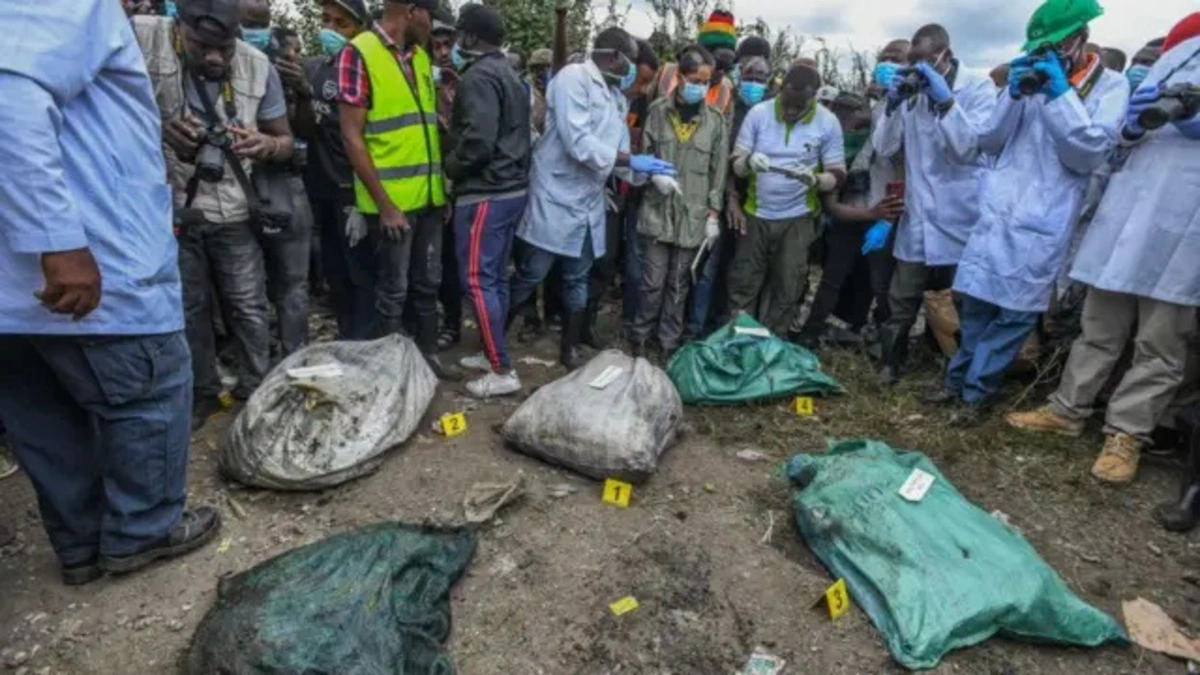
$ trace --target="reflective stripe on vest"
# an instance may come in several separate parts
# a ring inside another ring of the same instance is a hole
[[[733,88],[728,78],[722,78],[720,83],[710,86],[706,94],[705,100],[708,105],[716,108],[724,114],[728,113],[732,98]],[[668,63],[660,69],[658,84],[658,91],[662,97],[671,95],[679,81],[677,74],[677,63]]]
[[[413,47],[411,66],[416,92],[393,54],[374,31],[365,31],[351,42],[362,56],[370,83],[371,107],[367,112],[364,138],[367,149],[385,191],[393,204],[404,213],[444,205],[445,197],[432,70],[428,54],[420,47]],[[361,213],[375,214],[381,211],[360,179],[355,175],[356,204]]]

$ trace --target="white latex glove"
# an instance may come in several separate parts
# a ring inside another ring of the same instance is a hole
[[[666,196],[672,193],[678,194],[682,197],[682,192],[677,180],[673,177],[659,174],[652,176],[650,180],[662,195]]]
[[[833,173],[823,172],[815,175],[815,185],[818,191],[822,193],[828,193],[833,191],[837,185],[837,178]]]
[[[353,248],[365,238],[367,234],[367,224],[365,219],[361,213],[354,207],[348,207],[348,215],[345,226],[345,234],[349,247]]]
[[[705,235],[706,239],[716,239],[720,233],[719,221],[718,216],[714,214],[710,214],[706,220],[705,229]]]
[[[756,152],[749,156],[748,165],[751,170],[756,173],[763,173],[770,170],[770,160],[764,153]]]

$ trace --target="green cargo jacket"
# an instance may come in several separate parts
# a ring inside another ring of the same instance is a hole
[[[682,194],[664,195],[652,184],[646,186],[639,216],[638,233],[663,243],[685,248],[698,248],[705,239],[705,225],[709,211],[722,212],[729,153],[728,131],[726,117],[714,107],[703,105],[697,117],[700,125],[686,143],[679,141],[669,115],[676,107],[675,96],[659,98],[649,106],[643,129],[644,152],[674,164]]]

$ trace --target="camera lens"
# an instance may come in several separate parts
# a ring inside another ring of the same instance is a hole
[[[1031,96],[1037,93],[1047,82],[1048,78],[1046,74],[1039,71],[1034,71],[1026,75],[1022,76],[1018,82],[1018,91],[1023,96]]]
[[[1138,124],[1145,130],[1157,130],[1174,120],[1186,117],[1185,104],[1177,98],[1163,98],[1141,112],[1138,118]]]

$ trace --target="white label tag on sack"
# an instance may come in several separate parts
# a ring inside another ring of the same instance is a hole
[[[296,379],[304,379],[331,378],[343,376],[343,370],[340,364],[336,363],[327,363],[318,365],[293,368],[287,370],[286,373],[289,377]]]
[[[899,494],[905,499],[911,502],[918,502],[922,500],[934,482],[934,476],[918,468],[913,470],[899,490]]]
[[[592,388],[599,389],[603,389],[617,379],[623,371],[622,367],[610,365],[597,377],[589,384]]]
[[[767,338],[771,336],[770,331],[765,327],[751,327],[735,326],[734,328],[735,334],[742,335],[750,335],[758,337]]]

